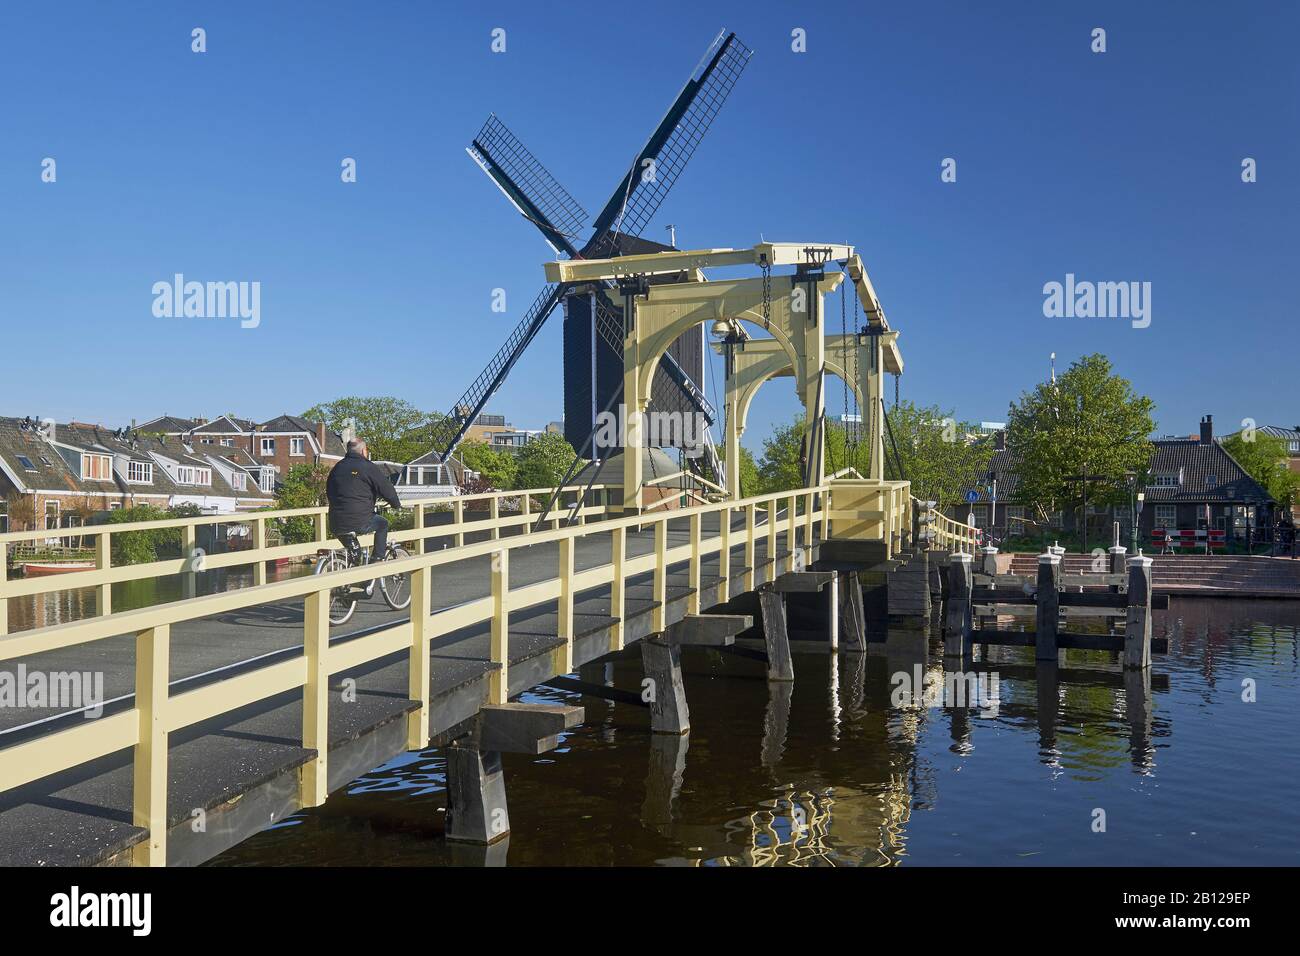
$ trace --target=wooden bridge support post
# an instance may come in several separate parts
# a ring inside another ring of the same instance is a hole
[[[688,568],[688,584],[690,591],[687,600],[687,614],[700,614],[701,561],[702,555],[702,524],[701,515],[697,512],[692,514],[688,520],[689,526],[689,540],[691,551],[691,556]]]
[[[719,603],[726,603],[730,598],[731,521],[731,508],[726,508],[719,513],[719,531],[720,545],[718,555],[719,578],[718,591],[718,597]]]
[[[431,567],[422,567],[411,573],[412,598],[410,608],[412,635],[408,666],[408,698],[421,704],[419,709],[408,714],[407,723],[407,750],[421,750],[428,746],[430,738],[430,687],[431,675],[430,646],[432,626],[431,621]]]
[[[661,634],[639,641],[645,680],[644,689],[649,692],[652,731],[659,733],[684,734],[690,731],[689,713],[680,666],[680,650],[677,644],[668,642]]]
[[[496,670],[491,672],[489,679],[489,700],[495,704],[504,704],[508,697],[509,643],[508,639],[509,623],[509,551],[505,549],[491,553],[490,589],[493,606],[493,615],[490,627],[490,660],[498,665]]]
[[[828,603],[827,608],[828,635],[831,651],[838,650],[839,644],[840,616],[840,597],[839,592],[840,572],[834,572],[827,590]]]
[[[758,589],[763,631],[767,649],[768,663],[767,676],[769,681],[794,681],[794,674],[788,632],[784,598],[770,582]]]
[[[573,669],[574,609],[574,538],[570,537],[558,542],[559,564],[557,573],[560,591],[558,602],[558,620],[557,625],[558,637],[565,643],[556,648],[554,655],[554,666],[557,674],[569,674]]]
[[[652,612],[652,630],[658,633],[663,632],[666,626],[667,582],[667,518],[656,522],[654,527],[655,567],[653,573],[653,599],[655,606]]]
[[[328,650],[330,625],[329,616],[329,590],[310,593],[305,600],[304,645],[306,661],[306,681],[304,687],[302,714],[302,747],[315,751],[315,756],[301,767],[300,800],[303,807],[319,806],[325,802],[328,792],[328,727],[329,693]]]
[[[753,502],[744,507],[745,521],[745,532],[744,561],[746,568],[744,575],[744,591],[754,590],[756,582],[755,566],[756,562],[756,518],[757,506]]]
[[[195,525],[190,524],[181,527],[181,550],[183,559],[187,562],[186,569],[182,574],[182,597],[186,600],[193,599],[197,593],[197,572],[201,567],[202,561],[197,552],[197,530]]]
[[[626,597],[625,593],[626,577],[625,565],[626,557],[626,527],[618,526],[611,531],[611,560],[613,575],[611,586],[611,605],[610,616],[616,620],[611,630],[610,652],[623,650],[625,637]]]
[[[944,656],[962,656],[970,650],[972,642],[972,599],[973,559],[971,555],[963,553],[955,553],[950,556],[948,571],[949,590],[947,604],[946,624],[944,632]]]
[[[1152,559],[1140,554],[1128,560],[1129,579],[1124,650],[1125,668],[1144,668],[1149,666],[1151,661],[1152,618]]]
[[[510,829],[501,754],[496,751],[480,751],[471,744],[453,743],[447,750],[447,782],[448,804],[446,826],[446,838],[451,841],[490,844],[508,835]]]
[[[865,652],[866,646],[865,611],[861,584],[856,573],[851,571],[836,572],[838,581],[836,586],[839,598],[838,618],[841,636],[844,640],[845,651],[857,653]]]
[[[454,538],[454,543],[456,547],[460,547],[464,545],[464,533],[463,529],[464,521],[464,502],[459,497],[454,503],[454,525],[457,529]]]
[[[1056,662],[1058,658],[1058,645],[1057,638],[1059,619],[1060,597],[1061,556],[1049,549],[1048,553],[1039,555],[1036,600],[1035,656],[1038,661]]]
[[[252,547],[255,553],[259,553],[267,547],[267,531],[265,518],[258,518],[252,521]],[[253,566],[254,576],[254,584],[259,586],[267,583],[267,563],[264,557],[254,562]]]
[[[414,554],[422,554],[426,552],[426,540],[424,536],[426,505],[422,502],[415,504],[414,513],[414,526],[420,535],[412,542]]]

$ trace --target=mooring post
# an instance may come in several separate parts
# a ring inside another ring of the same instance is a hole
[[[1152,611],[1152,558],[1143,556],[1140,551],[1138,555],[1128,560],[1129,579],[1125,639],[1125,668],[1145,668],[1151,663]]]
[[[997,556],[999,552],[997,547],[991,545],[987,545],[980,548],[979,552],[980,556],[980,562],[979,573],[987,575],[996,576],[998,572],[997,569]]]
[[[767,649],[768,661],[767,677],[769,681],[793,681],[794,677],[785,610],[784,597],[769,584],[759,587],[758,592],[763,630]]]
[[[1127,549],[1117,544],[1109,548],[1109,574],[1125,574]],[[1113,593],[1124,591],[1124,586],[1115,584],[1108,588]]]
[[[651,730],[658,733],[684,734],[690,731],[688,706],[681,674],[679,645],[659,639],[662,634],[639,641],[645,680],[643,684],[643,698],[647,695],[651,713]]]
[[[1050,549],[1047,553],[1039,555],[1036,600],[1036,629],[1035,644],[1037,660],[1056,662],[1058,655],[1058,644],[1057,639],[1060,599],[1059,591],[1061,568],[1061,556]]]
[[[828,594],[827,614],[828,626],[828,635],[831,651],[837,650],[839,645],[839,588],[840,572],[834,572],[827,590]]]
[[[965,553],[955,553],[950,556],[948,571],[949,589],[947,609],[947,620],[944,635],[944,656],[960,656],[969,650],[972,640],[972,572],[973,556]]]

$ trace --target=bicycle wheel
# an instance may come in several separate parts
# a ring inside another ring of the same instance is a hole
[[[380,590],[385,601],[392,610],[402,610],[408,607],[411,601],[410,573],[400,573],[379,577]],[[385,561],[402,559],[410,556],[403,548],[396,546],[389,546]]]
[[[330,589],[329,619],[332,625],[342,625],[351,619],[356,607],[356,597],[347,586]],[[319,559],[315,567],[314,574],[322,574],[346,569],[348,565],[345,557],[337,552],[332,552]]]

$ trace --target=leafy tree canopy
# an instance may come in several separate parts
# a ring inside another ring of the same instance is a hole
[[[1103,478],[1102,482],[1088,481],[1088,501],[1098,503],[1121,503],[1127,499],[1125,472],[1144,473],[1154,449],[1148,437],[1154,428],[1152,399],[1136,394],[1129,381],[1113,373],[1110,361],[1099,353],[1077,359],[1055,384],[1041,383],[1010,406],[1008,424],[1008,448],[1019,454],[1020,498],[1047,513],[1074,508],[1082,504],[1082,482],[1069,480],[1086,474],[1090,479]]]
[[[422,411],[403,399],[390,396],[355,397],[349,396],[313,406],[301,416],[316,421],[323,421],[334,431],[341,432],[350,424],[354,424],[357,435],[367,441],[372,459],[407,462],[427,452],[431,444],[431,429],[445,417],[438,413]]]
[[[517,460],[518,469],[514,486],[519,489],[538,488],[553,488],[559,484],[576,458],[576,453],[571,444],[558,433],[546,432],[528,442],[520,451]]]
[[[1230,435],[1223,439],[1222,446],[1250,476],[1260,483],[1278,503],[1289,506],[1300,497],[1300,474],[1289,470],[1286,440],[1279,437],[1252,431]]]
[[[962,502],[966,490],[984,481],[993,451],[992,442],[985,440],[971,441],[969,436],[977,430],[972,422],[957,421],[954,412],[935,405],[919,406],[909,401],[902,401],[889,410],[889,420],[894,442],[886,441],[886,461],[891,461],[895,447],[904,477],[912,483],[912,494],[920,499],[937,501],[940,510]]]
[[[519,467],[516,457],[509,452],[494,450],[487,443],[475,441],[462,443],[457,449],[456,454],[467,468],[480,473],[484,486],[481,491],[514,489]]]

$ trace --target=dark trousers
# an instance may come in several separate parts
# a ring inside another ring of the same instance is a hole
[[[366,527],[358,529],[354,532],[359,535],[374,533],[374,543],[371,553],[371,562],[382,561],[386,553],[387,535],[389,528],[389,522],[385,517],[379,514],[374,514]]]

